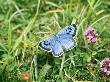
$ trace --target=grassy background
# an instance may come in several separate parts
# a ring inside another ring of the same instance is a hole
[[[99,64],[102,59],[110,56],[110,1],[108,0],[0,0],[0,82],[26,82],[21,75],[21,73],[27,71],[32,79],[32,82],[65,82],[82,81],[105,82],[110,81],[109,77],[108,77],[101,73]],[[48,53],[38,48],[38,42],[58,32],[59,30],[67,25],[72,24],[70,23],[74,23],[76,24],[78,29],[76,39],[78,44],[75,48],[70,51],[66,52],[63,56],[58,58],[54,58],[51,53]],[[84,36],[83,34],[84,30],[89,26],[91,26],[95,28],[98,34],[98,40],[96,44],[87,44],[87,40]]]

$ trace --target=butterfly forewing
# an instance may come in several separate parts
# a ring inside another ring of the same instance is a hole
[[[51,52],[53,50],[51,48],[52,38],[48,38],[50,39],[43,40],[43,41],[39,43],[39,46],[46,51]]]
[[[75,36],[76,32],[77,29],[75,24],[72,24],[67,26],[58,33],[60,35],[61,34],[65,34]]]

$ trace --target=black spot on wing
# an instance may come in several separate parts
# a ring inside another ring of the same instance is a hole
[[[66,34],[69,34],[73,36],[73,38],[76,34],[76,31],[77,29],[75,24],[73,24],[69,26],[66,30]]]
[[[76,25],[74,24],[71,25],[76,28]]]
[[[74,32],[72,36],[75,36],[76,34],[77,28],[75,24],[72,24],[72,25],[74,28]]]
[[[50,45],[43,43],[45,42],[40,42],[39,45],[41,48],[47,51],[51,51],[51,50],[48,46]]]
[[[44,45],[48,45],[46,46],[50,45],[49,41],[44,41]]]

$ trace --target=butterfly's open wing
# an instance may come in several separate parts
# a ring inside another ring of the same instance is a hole
[[[52,39],[50,38],[48,39],[47,39],[43,41],[40,42],[39,45],[43,50],[50,52],[52,51],[51,46]]]
[[[43,41],[39,43],[39,46],[44,50],[49,52],[53,52],[52,53],[54,57],[58,57],[62,55],[63,54],[63,50],[61,44],[58,42],[56,37],[52,36],[52,37]]]
[[[43,41],[39,43],[39,46],[43,49],[49,52],[52,52],[54,57],[58,57],[62,55],[63,53],[63,48],[66,50],[68,50],[74,47],[76,44],[75,40],[72,38],[75,36],[76,32],[76,25],[74,24],[67,26],[57,34],[51,37],[50,38]]]
[[[64,49],[67,51],[75,47],[76,46],[76,42],[71,35],[63,34],[65,35],[60,35],[59,39],[58,39]]]
[[[62,46],[56,39],[52,42],[51,46],[52,50],[52,53],[54,57],[58,57],[62,55],[64,53],[62,47]]]
[[[77,29],[75,24],[72,24],[67,26],[62,30],[58,33],[58,35],[62,34],[60,35],[64,34],[71,35],[73,38],[76,34],[76,31]]]
[[[58,40],[64,49],[67,51],[75,47],[76,45],[76,41],[72,38],[76,35],[76,31],[77,29],[75,24],[71,24],[73,25],[69,25],[67,26],[57,34],[58,38]]]

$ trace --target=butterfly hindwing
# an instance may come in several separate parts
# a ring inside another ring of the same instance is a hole
[[[51,45],[52,51],[54,57],[58,57],[60,56],[64,53],[62,47],[63,46],[59,43],[60,42],[56,40],[58,39],[54,39],[54,40]]]
[[[76,42],[71,35],[64,34],[66,35],[60,35],[60,38],[58,39],[64,49],[67,51],[75,47],[76,46]]]

